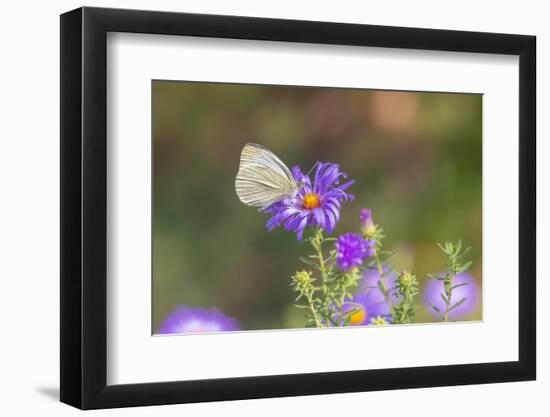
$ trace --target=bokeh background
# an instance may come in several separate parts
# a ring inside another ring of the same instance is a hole
[[[153,332],[176,305],[183,304],[193,307],[215,307],[238,320],[244,330],[304,327],[303,312],[293,307],[293,294],[289,286],[291,275],[302,265],[297,258],[310,250],[309,245],[296,241],[296,234],[277,229],[269,233],[265,229],[266,215],[242,204],[235,194],[234,183],[242,147],[247,142],[263,143],[290,167],[297,164],[307,171],[318,161],[338,163],[357,182],[348,190],[357,197],[353,203],[344,204],[335,235],[359,229],[359,208],[372,207],[374,219],[386,232],[386,248],[395,251],[394,267],[413,269],[423,287],[427,274],[444,271],[445,260],[435,243],[460,239],[472,249],[468,258],[474,262],[470,270],[481,287],[482,229],[482,95],[467,94],[401,92],[351,89],[161,81],[152,81],[152,96],[154,169],[153,216]],[[419,304],[416,321],[429,322],[434,318]],[[481,320],[481,306],[467,318]]]

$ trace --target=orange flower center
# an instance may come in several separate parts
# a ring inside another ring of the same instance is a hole
[[[319,196],[315,193],[309,193],[304,196],[303,203],[303,208],[306,209],[311,210],[315,208],[319,208],[320,206],[320,200]]]
[[[350,324],[353,325],[362,325],[367,317],[367,312],[362,308],[361,308],[355,312],[351,314],[350,319]]]

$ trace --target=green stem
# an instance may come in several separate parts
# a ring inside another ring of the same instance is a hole
[[[328,276],[325,263],[323,252],[322,250],[323,236],[322,230],[319,228],[315,230],[315,234],[312,240],[312,245],[316,251],[317,256],[319,261],[319,265],[322,279],[322,283],[321,287],[322,293],[322,298],[326,312],[327,316],[327,325],[330,327],[331,320],[328,319],[328,317],[330,314],[330,309],[328,297]]]
[[[344,319],[344,306],[346,293],[344,289],[340,297],[340,306],[338,310],[339,318],[338,316],[338,321],[339,325],[344,325],[345,320]]]
[[[319,328],[323,327],[321,322],[318,316],[318,314],[315,308],[312,297],[311,295],[306,295],[307,298],[310,310],[312,314],[317,327]]]
[[[454,274],[449,274],[449,279],[448,283],[445,283],[446,289],[445,287],[445,291],[447,299],[446,306],[443,319],[444,322],[448,322],[448,318],[449,310],[452,304],[452,289],[451,289],[453,284]]]
[[[385,275],[383,271],[382,265],[377,251],[375,254],[375,259],[377,268],[379,275],[379,279],[378,284],[379,288],[383,295],[385,300],[389,307],[391,312],[392,303],[393,305],[389,291],[385,283]]]

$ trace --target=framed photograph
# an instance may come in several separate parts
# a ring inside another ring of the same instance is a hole
[[[533,380],[536,374],[535,40],[534,36],[84,7],[61,15],[61,401],[85,409]]]

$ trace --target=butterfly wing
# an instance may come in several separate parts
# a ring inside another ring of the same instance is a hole
[[[297,184],[287,166],[275,155],[265,147],[257,144],[249,143],[244,146],[241,153],[240,164],[235,183],[236,192],[240,200],[247,205],[263,209],[295,193],[297,188]]]

